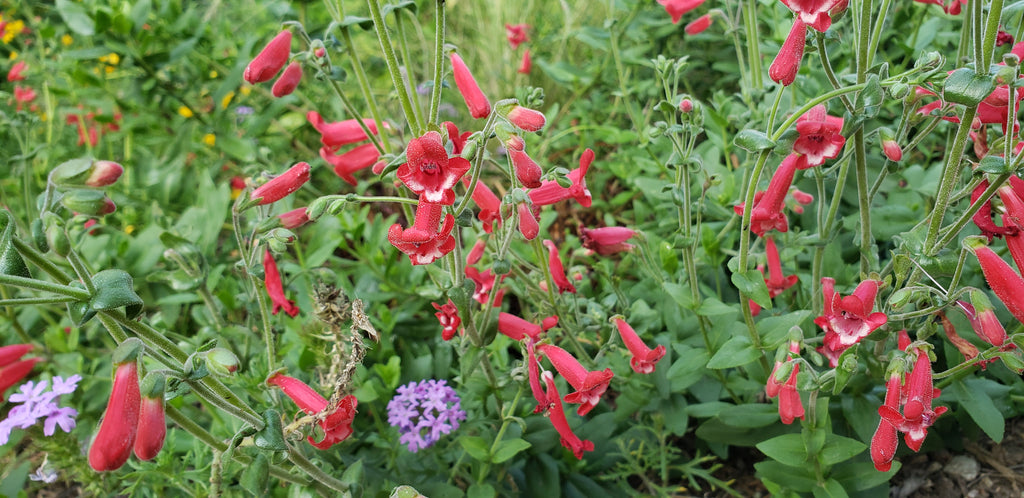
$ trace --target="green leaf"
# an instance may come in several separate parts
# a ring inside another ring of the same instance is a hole
[[[785,434],[757,444],[757,449],[774,460],[789,466],[804,466],[807,459],[807,454],[801,434]]]
[[[415,15],[417,11],[417,5],[415,1],[411,0],[404,0],[397,3],[389,3],[383,6],[381,10],[382,14],[382,17],[386,17],[390,12],[404,9],[408,10],[411,14]]]
[[[87,12],[82,4],[78,3],[74,3],[68,0],[56,0],[56,10],[69,28],[77,34],[84,36],[91,36],[95,34],[95,25],[94,21]]]
[[[475,483],[468,488],[466,492],[466,498],[492,498],[498,495],[496,491],[489,483]]]
[[[96,288],[96,294],[90,299],[90,307],[95,311],[107,311],[119,308],[123,306],[128,318],[134,318],[141,314],[144,304],[143,300],[135,293],[131,276],[126,271],[115,269],[109,269],[96,273],[93,277],[93,283]]]
[[[735,427],[750,428],[764,427],[773,424],[779,420],[778,410],[774,404],[760,403],[747,404],[732,406],[724,409],[717,414],[718,419],[727,424]]]
[[[370,18],[350,15],[346,15],[338,24],[339,27],[349,27],[356,25],[365,30],[369,30],[373,29],[373,20]]]
[[[900,461],[894,461],[890,470],[886,472],[878,472],[870,462],[864,462],[848,463],[835,468],[831,474],[831,478],[843,484],[845,489],[860,491],[873,488],[886,482],[894,476],[901,466]]]
[[[996,407],[992,400],[984,390],[969,387],[962,381],[956,381],[948,389],[977,424],[992,440],[998,443],[1002,441],[1005,429],[1005,421],[1002,415]]]
[[[347,466],[340,480],[351,487],[359,484],[362,480],[364,473],[362,459],[359,459]]]
[[[825,446],[819,454],[819,460],[823,466],[830,466],[847,460],[863,452],[868,446],[857,440],[832,434],[826,440]]]
[[[7,210],[0,211],[0,274],[18,276],[26,278],[32,278],[29,270],[21,256],[15,248],[12,240],[15,232],[15,224],[11,215]]]
[[[683,391],[697,382],[704,376],[704,368],[708,361],[709,355],[707,351],[703,349],[693,348],[682,344],[673,346],[678,356],[673,361],[667,374],[672,392],[679,392]]]
[[[490,458],[490,449],[488,443],[484,438],[477,436],[462,436],[457,440],[463,448],[475,459],[481,462],[488,462]]]
[[[253,162],[255,158],[256,145],[250,140],[233,136],[226,134],[217,137],[216,144],[217,148],[229,156],[237,160],[244,162]]]
[[[758,152],[773,148],[776,144],[765,133],[751,129],[745,129],[737,133],[733,141],[735,145],[750,152]]]
[[[763,461],[755,464],[755,468],[760,476],[782,485],[795,491],[805,492],[809,492],[817,486],[817,481],[810,466],[793,467],[776,461]]]
[[[977,105],[989,95],[995,89],[995,82],[990,74],[979,75],[971,68],[960,68],[951,73],[945,80],[943,92],[943,100],[972,107]]]
[[[770,351],[776,349],[789,338],[789,331],[794,327],[799,327],[812,313],[806,310],[792,312],[779,316],[767,317],[758,321],[757,326],[758,335],[762,338],[762,342],[765,348]]]
[[[254,442],[257,447],[265,450],[274,451],[287,451],[288,447],[284,439],[283,431],[281,423],[280,413],[274,409],[268,409],[263,414],[263,418],[265,423],[265,427],[254,435]]]
[[[243,488],[254,496],[268,496],[268,485],[270,472],[269,461],[265,453],[258,453],[253,459],[251,463],[247,465],[240,478],[240,483]]]
[[[863,117],[872,117],[876,115],[880,106],[884,99],[884,94],[877,74],[869,74],[866,84],[866,88],[857,94],[855,105],[856,109],[863,109]]]
[[[847,498],[848,495],[842,485],[837,481],[833,479],[829,479],[820,487],[814,488],[813,492],[814,498]]]
[[[1004,157],[998,156],[994,154],[988,154],[979,161],[976,171],[987,173],[998,174],[1009,173],[1013,171]]]
[[[731,275],[731,280],[734,286],[748,297],[763,308],[770,309],[772,306],[770,295],[761,272],[755,269],[751,269],[744,272],[736,272]]]
[[[530,443],[520,438],[503,440],[502,440],[495,451],[492,458],[492,463],[502,463],[510,459],[520,452],[532,446]]]
[[[749,338],[741,335],[734,337],[725,343],[722,347],[707,363],[707,368],[714,369],[721,369],[742,366],[750,363],[756,360],[762,356],[762,352],[753,346]]]

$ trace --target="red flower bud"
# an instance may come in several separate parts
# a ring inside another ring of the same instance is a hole
[[[300,63],[296,62],[292,62],[286,67],[284,71],[274,84],[272,88],[272,94],[279,98],[291,94],[295,89],[301,80],[302,76],[302,68]]]
[[[482,91],[468,68],[461,57],[457,53],[453,52],[449,54],[452,66],[456,85],[463,97],[472,117],[476,119],[482,118],[488,116],[492,110],[489,101]]]
[[[136,437],[139,419],[141,398],[137,367],[137,357],[132,357],[127,361],[117,364],[110,399],[99,429],[89,449],[88,460],[91,467],[97,471],[109,471],[118,469],[125,463],[131,454]]]
[[[244,71],[243,78],[248,82],[254,84],[268,81],[274,77],[288,61],[290,50],[292,35],[290,31],[285,30],[275,36],[251,62]]]
[[[770,66],[769,75],[772,80],[786,86],[793,83],[799,69],[805,46],[806,24],[798,18],[796,18],[790,32],[776,57]]]
[[[148,461],[154,458],[163,447],[166,434],[164,403],[165,378],[163,374],[156,372],[149,372],[142,382],[141,391],[145,393],[141,400],[137,432],[134,447],[134,453],[139,459]]]
[[[296,164],[284,173],[279,176],[272,179],[252,192],[250,196],[252,200],[259,200],[259,205],[266,205],[277,201],[283,198],[297,190],[310,179],[310,165],[304,161]]]

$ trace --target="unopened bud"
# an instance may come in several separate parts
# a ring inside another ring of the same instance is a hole
[[[70,251],[70,242],[64,227],[64,222],[60,217],[53,213],[48,213],[44,214],[43,221],[45,228],[45,237],[50,249],[59,256],[66,257]]]
[[[116,210],[115,204],[102,191],[88,190],[71,190],[63,195],[60,202],[66,208],[74,212],[92,216],[101,216],[112,213]]]
[[[1016,54],[1012,52],[1004,54],[1002,59],[1005,64],[1010,67],[1015,67],[1019,65],[1020,61],[1020,57]]]
[[[883,127],[879,129],[879,135],[881,142],[883,152],[888,159],[892,161],[897,162],[902,159],[902,149],[895,139],[893,131],[891,129]]]
[[[688,98],[685,98],[680,101],[679,108],[680,112],[687,114],[693,111],[693,104],[692,100]]]
[[[214,348],[206,352],[206,364],[208,369],[212,374],[223,377],[232,375],[239,369],[240,363],[236,355],[232,352],[224,348]]]

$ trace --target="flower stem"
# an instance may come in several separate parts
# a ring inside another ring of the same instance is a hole
[[[444,48],[446,21],[445,0],[437,0],[435,4],[435,33],[434,62],[433,85],[431,89],[431,97],[428,117],[428,123],[438,123],[441,94],[442,77],[444,70]]]
[[[58,294],[79,300],[88,300],[93,294],[84,289],[28,278],[12,275],[0,274],[0,285],[8,285],[53,293]]]
[[[934,256],[940,248],[936,243],[942,225],[942,221],[949,203],[950,196],[960,176],[961,162],[976,111],[976,107],[968,107],[965,111],[958,128],[941,174],[941,178],[934,204],[924,245],[928,256]]]
[[[423,128],[420,123],[410,101],[406,84],[402,77],[388,29],[382,18],[380,0],[367,0],[368,5],[378,38],[389,72],[391,79],[408,122],[417,136],[423,135]]]

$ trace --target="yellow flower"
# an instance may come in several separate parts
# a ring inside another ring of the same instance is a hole
[[[134,232],[136,230],[135,229],[134,225],[128,225],[124,227],[124,231],[126,234],[130,234]]]
[[[18,56],[19,55],[18,52],[14,51],[12,51],[9,55],[9,59],[11,60],[15,60]]]
[[[70,46],[73,42],[74,41],[72,36],[68,34],[64,34],[61,38],[61,44],[64,46]]]
[[[218,76],[218,72],[215,70],[211,70],[209,74],[209,78],[214,79],[216,79]]]
[[[188,107],[183,105],[183,106],[179,107],[178,112],[178,114],[182,116],[182,117],[189,118],[193,117],[194,115],[193,111]]]
[[[247,85],[242,87],[241,88],[240,90],[243,96],[248,96],[251,92],[251,87]]]
[[[224,97],[221,102],[221,105],[222,109],[227,109],[235,94],[233,91],[232,92],[228,92]]]
[[[107,58],[106,62],[112,65],[115,65],[119,64],[120,59],[118,54],[116,53],[111,53],[105,57],[107,57]]]
[[[21,20],[16,20],[6,24],[3,31],[2,37],[3,43],[10,43],[14,37],[21,33],[24,29],[24,22]]]
[[[212,147],[215,145],[216,141],[216,135],[211,133],[210,133],[203,135],[203,142],[208,146]]]

